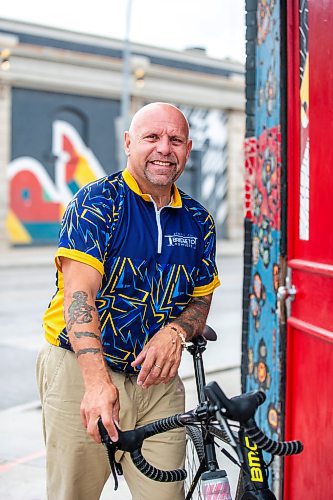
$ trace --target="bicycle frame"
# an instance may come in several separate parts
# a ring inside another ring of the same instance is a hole
[[[262,452],[248,437],[241,426],[238,432],[239,444],[234,448],[238,456],[244,490],[247,492],[241,497],[250,500],[252,491],[255,499],[260,500],[274,500],[276,498],[269,488],[268,479]],[[219,465],[217,460],[214,439],[216,437],[223,440],[222,434],[220,430],[212,426],[208,426],[208,432],[205,432],[205,426],[201,426],[205,459],[201,462],[185,499],[190,500],[203,472],[208,471],[215,471],[219,469]],[[206,349],[207,341],[202,337],[198,337],[191,345],[187,346],[187,350],[193,356],[194,369],[199,405],[204,405],[207,399],[204,390],[206,384],[204,367],[202,354]],[[221,450],[233,463],[238,463],[227,451]]]
[[[188,349],[193,358],[197,392],[199,404],[205,403],[206,399],[204,392],[204,387],[206,384],[204,368],[202,354],[206,348],[206,340],[200,336],[196,341],[186,348]],[[214,440],[212,436],[208,434],[209,435],[202,434],[203,439],[207,469],[212,471],[217,470],[218,466],[215,449]]]
[[[244,489],[249,492],[260,492],[258,497],[258,493],[255,498],[263,499],[274,499],[276,498],[269,488],[267,472],[264,463],[262,450],[254,443],[249,439],[244,430],[241,427],[238,433],[239,439],[245,460],[242,465],[242,479],[244,483]]]
[[[162,418],[137,428],[125,431],[118,430],[118,441],[113,442],[99,417],[98,426],[102,441],[106,447],[112,472],[115,480],[115,490],[117,486],[117,474],[121,473],[120,465],[118,470],[114,455],[118,449],[129,453],[136,468],[150,479],[162,482],[183,481],[186,477],[186,470],[181,468],[168,470],[159,469],[147,461],[142,453],[142,447],[144,440],[152,436],[180,427],[187,427],[201,461],[186,500],[190,499],[200,478],[203,482],[205,495],[221,494],[230,499],[230,490],[226,472],[219,468],[215,450],[215,437],[232,448],[237,456],[236,460],[225,448],[220,449],[228,459],[240,467],[240,478],[236,495],[236,500],[277,500],[268,486],[267,468],[263,460],[262,449],[273,455],[287,456],[302,453],[303,445],[299,440],[285,441],[275,441],[268,437],[257,425],[254,418],[256,410],[266,399],[264,391],[257,391],[228,398],[215,380],[206,385],[202,354],[206,347],[207,340],[216,340],[216,333],[209,328],[204,338],[199,336],[192,340],[193,344],[186,346],[193,358],[199,405],[185,413],[181,413]],[[233,431],[231,421],[240,424],[238,432]],[[189,430],[192,426],[196,427],[193,435]],[[199,425],[201,429],[201,436],[197,434]],[[197,446],[200,441],[200,453]]]

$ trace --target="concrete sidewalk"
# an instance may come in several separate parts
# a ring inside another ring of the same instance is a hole
[[[29,404],[0,411],[0,423],[1,449],[7,450],[6,459],[0,463],[0,499],[7,500],[46,500],[45,481],[45,455],[41,427],[41,411],[39,402],[35,401]],[[239,369],[234,369],[207,374],[207,381],[216,380],[221,386],[229,397],[240,393],[240,374]],[[113,481],[110,477],[104,489],[101,500],[106,500],[111,498],[115,500],[130,500],[131,496],[123,477],[119,482],[119,489],[114,493],[113,488]],[[238,468],[219,453],[218,455],[221,468],[226,468],[233,492],[236,488]],[[186,389],[186,410],[196,406],[196,388],[193,378],[188,378],[184,381]]]

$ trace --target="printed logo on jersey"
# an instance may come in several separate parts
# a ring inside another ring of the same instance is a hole
[[[163,237],[167,238],[168,244],[168,246],[178,246],[196,249],[197,244],[197,240],[198,238],[191,235],[185,235],[181,233],[175,233],[172,235],[166,235]]]

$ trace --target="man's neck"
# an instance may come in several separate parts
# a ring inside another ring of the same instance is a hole
[[[165,206],[169,205],[171,200],[171,192],[167,193],[169,194],[157,194],[149,193],[154,201],[158,209],[159,210]]]
[[[143,194],[147,194],[151,196],[155,203],[158,209],[159,210],[165,206],[169,205],[172,197],[173,190],[173,186],[167,185],[169,186],[160,186],[145,182],[137,178],[127,165],[128,170],[136,181],[138,186]]]

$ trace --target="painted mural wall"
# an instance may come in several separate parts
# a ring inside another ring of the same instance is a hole
[[[281,65],[280,56],[281,45],[280,34],[280,5],[278,1],[257,0],[252,17],[252,28],[256,27],[251,41],[255,44],[253,55],[253,91],[252,122],[248,120],[248,131],[245,143],[246,197],[246,224],[247,230],[245,246],[249,248],[250,260],[244,282],[244,302],[247,306],[243,338],[243,355],[242,370],[243,390],[250,391],[260,388],[264,390],[267,397],[265,402],[259,409],[258,424],[269,436],[277,438],[281,431],[281,376],[280,349],[281,335],[278,316],[277,291],[279,280],[279,272],[281,229],[281,137],[280,114],[281,107],[280,84]],[[279,468],[276,464],[271,476],[273,482],[278,481]],[[249,135],[249,123],[254,125]],[[246,2],[249,8],[254,2]],[[252,78],[250,74],[247,83]]]
[[[120,105],[118,101],[13,88],[12,93],[12,159],[8,167],[9,193],[9,208],[7,222],[7,227],[11,242],[16,245],[43,244],[56,244],[61,219],[65,209],[74,194],[84,185],[98,178],[123,169],[125,165],[118,166],[120,142],[116,135],[116,122],[120,112]],[[200,201],[207,202],[217,221],[218,232],[222,235],[227,216],[226,203],[226,148],[227,134],[226,115],[221,111],[182,107],[190,122],[194,148],[188,170],[179,183],[180,187]]]
[[[120,102],[102,99],[14,88],[12,92],[12,136],[11,153],[12,159],[8,167],[9,195],[9,206],[7,222],[7,228],[12,244],[53,244],[57,241],[60,221],[67,205],[71,198],[84,184],[117,170],[115,139],[115,120],[120,112]]]

